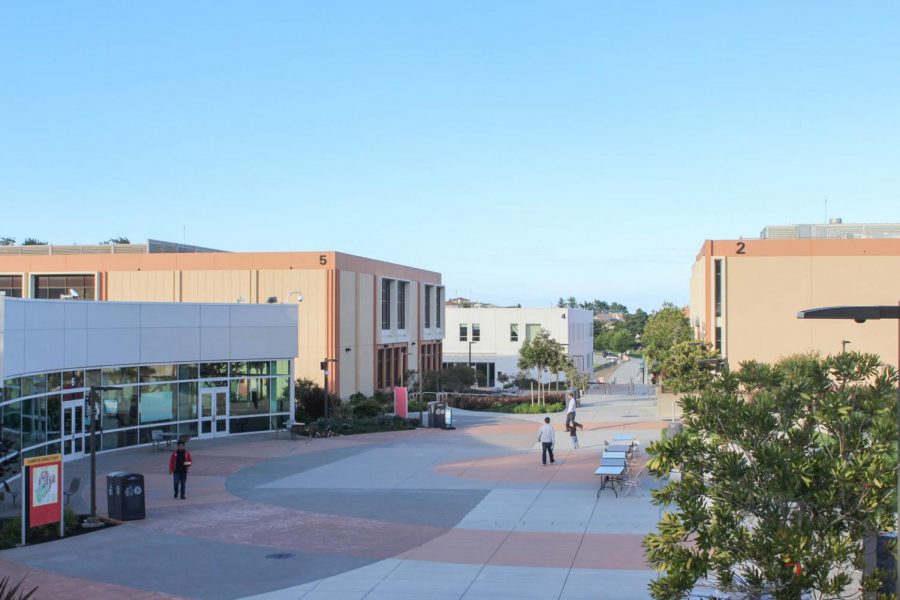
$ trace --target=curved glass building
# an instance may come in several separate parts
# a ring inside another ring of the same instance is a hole
[[[293,405],[292,368],[297,352],[297,305],[123,303],[58,300],[26,300],[0,297],[0,419],[6,452],[0,459],[15,473],[23,458],[61,452],[67,459],[81,457],[89,447],[89,396],[94,386],[97,413],[97,449],[106,451],[184,436],[201,438],[264,431],[284,426]]]

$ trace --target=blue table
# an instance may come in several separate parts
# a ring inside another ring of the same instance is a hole
[[[612,437],[614,442],[623,442],[634,443],[634,437],[629,434],[617,434]]]
[[[617,493],[615,489],[615,480],[620,479],[624,473],[626,468],[624,464],[620,465],[612,465],[606,466],[602,465],[595,470],[594,475],[602,477],[601,485],[597,493],[597,498],[610,480],[613,482],[611,486],[617,498]]]
[[[627,459],[627,452],[623,451],[615,451],[607,450],[601,455],[605,458],[614,458]]]
[[[633,447],[629,444],[611,444],[605,449],[609,452],[621,452],[630,453]]]

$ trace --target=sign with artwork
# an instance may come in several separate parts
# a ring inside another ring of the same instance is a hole
[[[60,522],[62,511],[62,456],[58,454],[28,458],[24,460],[26,483],[27,506],[26,519],[29,528],[47,524]]]

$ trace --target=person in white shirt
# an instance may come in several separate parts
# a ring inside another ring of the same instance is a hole
[[[568,392],[567,400],[566,417],[567,429],[570,422],[574,422],[576,413],[576,402],[573,394]]]
[[[547,465],[547,456],[549,452],[550,464],[555,463],[553,451],[553,446],[555,442],[555,433],[553,428],[550,424],[550,418],[545,416],[544,425],[541,426],[538,433],[538,440],[542,445],[542,461],[543,465]]]

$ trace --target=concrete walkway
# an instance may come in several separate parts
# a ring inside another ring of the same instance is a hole
[[[123,470],[145,473],[147,490],[147,519],[56,542],[0,552],[0,573],[40,587],[35,598],[232,598],[366,600],[406,598],[425,600],[647,598],[646,583],[656,575],[644,563],[641,538],[655,527],[660,511],[649,502],[649,490],[658,484],[647,477],[635,495],[616,497],[607,490],[597,499],[598,482],[592,475],[605,440],[620,432],[632,433],[645,444],[658,437],[664,423],[656,420],[653,398],[585,396],[576,420],[584,424],[580,449],[572,450],[560,413],[552,416],[557,432],[557,465],[542,467],[535,434],[542,417],[455,412],[456,431],[425,430],[310,440],[275,440],[272,433],[189,443],[195,462],[188,480],[188,500],[172,499],[166,454],[139,447],[98,457],[100,513],[105,514],[105,472]],[[88,460],[67,464],[67,476],[86,476]]]

